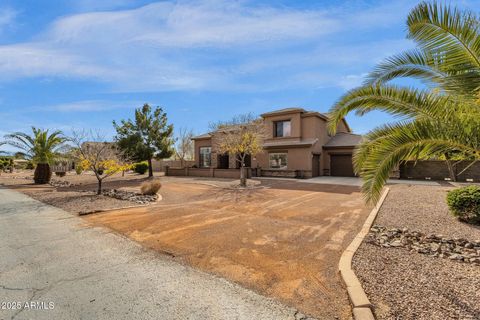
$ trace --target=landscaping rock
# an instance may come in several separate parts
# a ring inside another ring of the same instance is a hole
[[[476,264],[480,265],[480,250],[476,250],[477,241],[472,241],[462,238],[448,238],[440,234],[423,235],[419,232],[414,231],[410,231],[406,228],[401,229],[395,228],[388,228],[378,225],[376,225],[371,228],[367,238],[367,242],[383,247],[389,248],[404,248],[408,250],[440,258],[448,258],[456,261]]]
[[[114,189],[110,189],[108,190],[104,190],[102,194],[105,196],[111,197],[116,199],[125,200],[137,203],[138,204],[148,204],[152,202],[156,202],[159,198],[158,195],[144,195],[140,193],[131,192],[122,190]]]
[[[65,180],[56,180],[52,179],[49,183],[51,186],[58,187],[69,187],[76,186],[76,184],[70,182]]]

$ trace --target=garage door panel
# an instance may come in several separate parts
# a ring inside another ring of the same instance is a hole
[[[331,176],[349,176],[347,177],[355,176],[353,168],[352,157],[351,153],[347,155],[331,155],[330,160],[331,158]]]

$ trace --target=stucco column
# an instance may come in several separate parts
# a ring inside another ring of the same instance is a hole
[[[211,155],[211,167],[213,168],[217,168],[218,166],[218,156],[217,152],[212,152]]]
[[[235,169],[237,165],[236,154],[229,154],[229,168],[231,169]]]

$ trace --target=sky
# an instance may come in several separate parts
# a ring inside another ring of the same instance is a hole
[[[229,119],[238,114],[251,113],[257,114],[287,107],[299,107],[325,113],[347,91],[361,84],[367,73],[378,63],[390,55],[412,48],[414,44],[406,38],[406,15],[419,2],[404,0],[378,1],[300,1],[296,0],[258,1],[219,1],[75,0],[0,0],[0,136],[13,131],[29,131],[31,126],[63,130],[67,135],[74,129],[96,129],[110,139],[115,134],[111,121],[131,118],[135,109],[146,103],[163,107],[175,129],[188,128],[199,134],[209,130],[209,122]],[[392,119],[384,114],[375,112],[361,117],[350,115],[346,118],[354,132],[361,134]],[[474,9],[479,7],[480,0],[450,1],[462,7]]]

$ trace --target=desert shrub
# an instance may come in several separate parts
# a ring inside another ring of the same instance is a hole
[[[447,195],[447,203],[452,214],[461,220],[466,222],[473,223],[480,223],[480,186],[468,186],[449,191]]]
[[[26,165],[25,169],[30,170],[31,170],[35,169],[35,166],[33,162],[32,161],[28,161]]]
[[[80,175],[83,171],[83,167],[80,165],[76,165],[75,167],[75,171],[77,175]]]
[[[140,189],[142,194],[147,195],[153,195],[157,194],[161,187],[161,182],[158,180],[154,180],[150,181],[147,181],[141,184],[141,188]]]
[[[139,174],[145,174],[149,167],[147,162],[138,162],[140,163],[135,163],[133,166],[133,171]]]
[[[13,163],[14,165],[13,159],[8,157],[0,157],[0,162],[2,165],[2,170],[7,170],[13,168]]]

